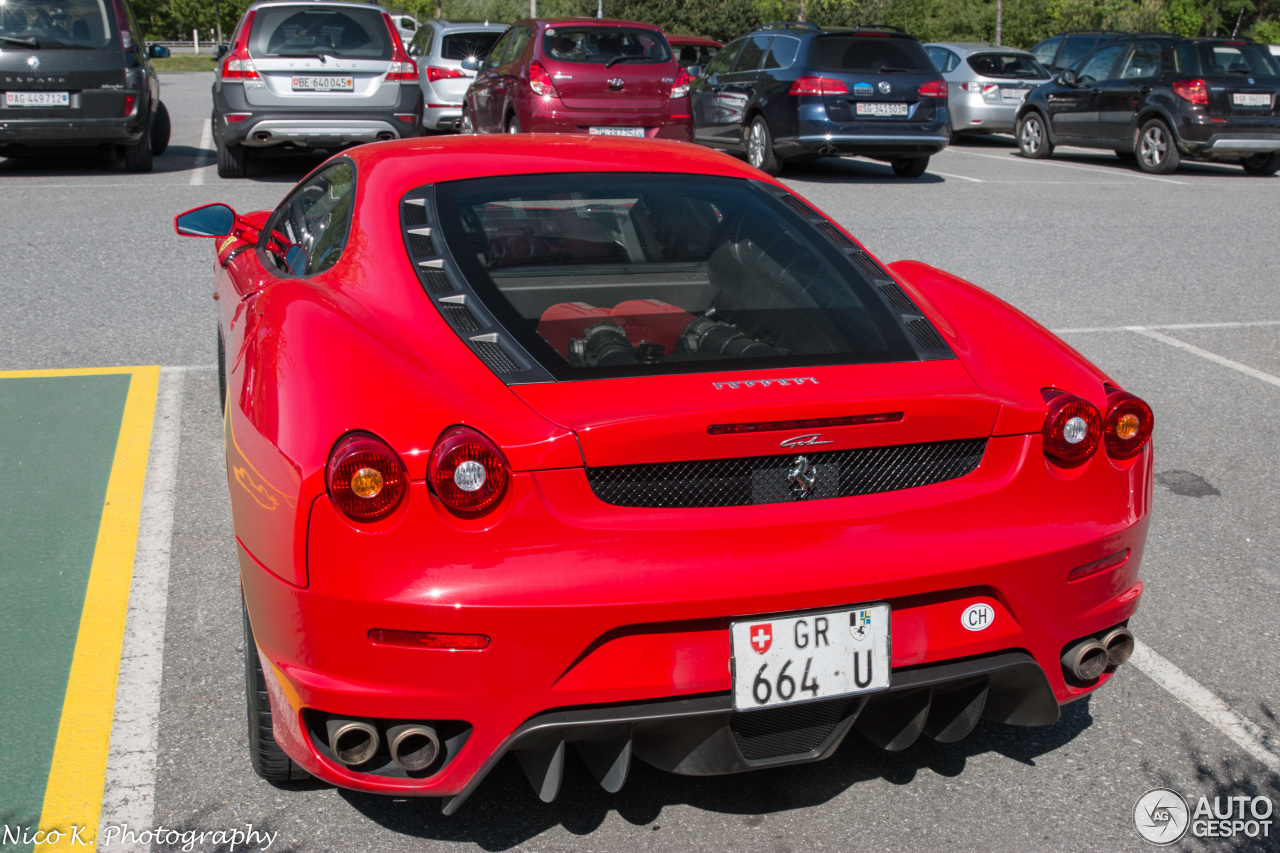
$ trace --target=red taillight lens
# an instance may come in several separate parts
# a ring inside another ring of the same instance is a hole
[[[116,14],[122,49],[127,51],[132,49],[134,40],[134,36],[129,25],[127,16],[120,0],[114,0],[114,9]]]
[[[1187,80],[1175,81],[1172,85],[1175,94],[1194,105],[1209,105],[1207,83],[1201,79]]]
[[[1108,407],[1103,427],[1104,439],[1108,455],[1116,459],[1128,459],[1140,453],[1150,440],[1153,428],[1153,412],[1147,403],[1132,394],[1116,389],[1108,394]]]
[[[789,95],[821,95],[848,94],[848,87],[843,81],[813,76],[805,76],[794,81],[789,91]]]
[[[487,648],[491,639],[485,635],[408,631],[381,629],[370,629],[367,637],[374,643],[436,649],[457,650],[481,650]]]
[[[1130,549],[1125,549],[1102,559],[1082,566],[1074,568],[1068,573],[1067,580],[1071,582],[1079,580],[1119,566],[1128,560],[1130,553]]]
[[[1042,432],[1045,453],[1065,466],[1075,466],[1087,460],[1096,450],[1102,438],[1102,417],[1097,408],[1087,401],[1074,395],[1059,392],[1049,400],[1049,409]]]
[[[426,70],[428,81],[432,82],[444,79],[463,78],[467,76],[461,69],[445,67],[428,66]]]
[[[394,23],[388,14],[384,13],[384,22],[390,35],[393,49],[393,53],[386,80],[391,81],[416,81],[418,76],[417,66],[404,51],[403,44]]]
[[[670,99],[679,98],[688,96],[691,83],[693,82],[693,78],[689,75],[685,69],[681,68],[678,74],[670,94]]]
[[[538,95],[546,97],[559,97],[548,72],[536,61],[529,64],[528,75],[531,90]]]
[[[442,434],[430,457],[428,475],[430,483],[437,497],[452,511],[466,515],[482,514],[495,507],[506,491],[510,478],[509,468],[499,449],[485,436],[467,427],[453,427]]]
[[[247,48],[240,48],[228,54],[224,61],[221,76],[225,80],[259,79],[259,75],[253,62],[249,57]]]
[[[124,112],[124,116],[128,116],[132,114],[137,102],[137,95],[127,94],[125,95]]]
[[[399,505],[407,492],[408,480],[404,467],[393,450],[382,440],[368,433],[351,433],[338,442],[331,453],[326,472],[328,492],[335,505],[350,519],[361,522],[375,521],[390,515]]]
[[[945,80],[940,79],[936,80],[927,81],[920,86],[918,93],[920,97],[925,97],[946,98],[948,95],[948,85]]]

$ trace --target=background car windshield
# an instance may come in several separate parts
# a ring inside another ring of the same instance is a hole
[[[558,379],[589,378],[611,374],[664,373],[809,364],[913,360],[917,357],[888,308],[852,264],[815,229],[773,197],[742,180],[685,175],[601,176],[545,176],[466,181],[438,185],[437,199],[442,225],[461,270],[497,319]]]
[[[976,73],[983,76],[997,78],[1023,79],[1044,78],[1050,76],[1046,69],[1029,56],[1015,53],[985,53],[968,56],[967,62]]]
[[[843,36],[825,36],[813,40],[810,65],[816,70],[838,72],[842,71],[882,73],[936,73],[936,69],[919,43],[912,39],[901,38]]]
[[[501,32],[463,32],[446,34],[443,39],[440,54],[441,59],[451,60],[481,59],[487,56],[493,45],[502,34]]]
[[[57,0],[53,2],[33,2],[29,0],[3,0],[0,4],[0,36],[19,39],[30,39],[41,48],[58,47],[104,48],[119,43],[113,38],[114,32],[103,0]]]
[[[596,64],[607,64],[622,57],[631,64],[664,63],[671,61],[672,56],[665,38],[657,31],[620,27],[556,27],[545,30],[544,49],[548,57],[560,61]]]
[[[381,12],[375,9],[341,8],[303,8],[292,6],[274,8],[267,6],[258,10],[250,43],[250,54],[255,57],[324,56],[378,60],[389,60],[392,55],[390,34]]]
[[[1267,77],[1278,76],[1277,64],[1265,47],[1250,43],[1228,44],[1203,43],[1198,46],[1202,72],[1207,75],[1233,75]]]

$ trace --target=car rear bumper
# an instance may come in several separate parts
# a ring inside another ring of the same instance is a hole
[[[952,99],[949,104],[952,128],[956,132],[972,131],[1011,132],[1015,129],[1017,112],[1022,103],[987,103],[980,94],[966,94],[962,97]]]
[[[452,797],[469,792],[502,753],[515,750],[525,765],[545,774],[566,742],[584,740],[606,766],[626,748],[649,763],[684,774],[718,773],[824,758],[855,723],[877,743],[900,749],[922,732],[941,740],[962,736],[961,713],[1029,725],[1056,720],[1056,705],[1084,696],[1111,676],[1085,686],[1068,682],[1059,659],[1066,645],[1129,620],[1143,590],[1137,575],[1147,529],[1151,474],[1150,451],[1125,464],[1100,456],[1065,477],[1048,467],[1036,436],[992,437],[980,468],[956,481],[899,492],[797,504],[686,510],[635,509],[605,505],[592,493],[581,468],[514,475],[504,507],[481,527],[451,519],[420,481],[412,485],[402,516],[376,534],[357,532],[322,495],[310,508],[305,589],[291,584],[240,548],[241,575],[245,597],[271,691],[277,740],[306,771],[336,785],[379,793]],[[807,724],[798,710],[735,713],[730,709],[729,624],[740,619],[862,604],[887,601],[892,609],[892,692],[810,704],[829,727],[818,739],[796,740]],[[328,753],[323,717],[431,721],[453,745],[442,768],[414,778],[381,756],[371,769],[341,766]],[[444,651],[374,643],[371,629],[486,635],[491,643],[480,651]],[[1129,558],[1105,571],[1068,583],[1068,571],[1127,550]],[[960,616],[975,603],[989,606],[995,617],[983,631],[966,630]],[[762,751],[744,743],[762,732],[780,736],[783,747]],[[999,659],[995,670],[964,668],[974,661]]]
[[[912,133],[873,133],[869,132],[847,133],[836,131],[805,134],[775,140],[774,147],[780,156],[789,157],[806,154],[838,154],[888,158],[931,155],[943,150],[950,143],[950,134],[944,130],[932,129],[930,132]]]
[[[567,109],[561,106],[548,106],[538,102],[526,115],[521,115],[521,127],[524,132],[545,133],[590,133],[592,128],[642,128],[645,137],[689,141],[693,140],[692,116],[686,105],[680,107],[680,111],[668,110],[643,111]]]
[[[458,130],[461,122],[463,104],[460,102],[456,105],[433,106],[429,103],[424,107],[422,123],[424,128],[431,130]]]
[[[142,136],[143,128],[139,116],[135,115],[125,118],[37,118],[15,118],[5,115],[0,118],[0,144],[19,145],[87,145],[103,143],[132,144]]]
[[[1280,150],[1280,117],[1264,116],[1232,116],[1224,121],[1219,117],[1197,116],[1182,119],[1177,128],[1179,140],[1184,151],[1192,156],[1212,158],[1247,156]]]
[[[250,106],[245,99],[242,86],[224,85],[214,93],[215,117],[223,144],[257,147],[291,144],[302,147],[324,148],[389,139],[421,136],[423,105],[421,90],[416,86],[401,86],[400,102],[392,107],[328,109]],[[239,117],[238,121],[227,120],[229,115]]]

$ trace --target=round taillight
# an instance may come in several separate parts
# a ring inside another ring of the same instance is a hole
[[[495,507],[505,493],[510,477],[508,466],[499,449],[485,436],[471,429],[459,426],[444,431],[434,448],[429,463],[429,480],[435,495],[451,510],[462,515],[474,515],[486,512]]]
[[[352,433],[339,440],[331,453],[326,473],[328,492],[335,505],[350,519],[360,522],[376,521],[390,515],[402,501],[407,491],[408,480],[404,467],[393,450],[382,440],[368,433]]]
[[[1087,401],[1071,394],[1059,393],[1048,401],[1049,409],[1042,432],[1044,443],[1044,452],[1061,464],[1069,467],[1080,464],[1089,458],[1096,450],[1102,438],[1102,417],[1097,408]]]
[[[1103,427],[1104,441],[1108,455],[1116,459],[1128,459],[1140,453],[1150,440],[1153,429],[1153,412],[1147,403],[1132,394],[1116,389],[1108,394],[1108,408]]]

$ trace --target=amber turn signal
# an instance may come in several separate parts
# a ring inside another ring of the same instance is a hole
[[[353,521],[366,522],[379,520],[391,514],[401,502],[407,492],[407,474],[397,455],[384,441],[368,433],[353,432],[339,440],[331,453],[326,472],[326,481],[330,497],[341,512]]]

